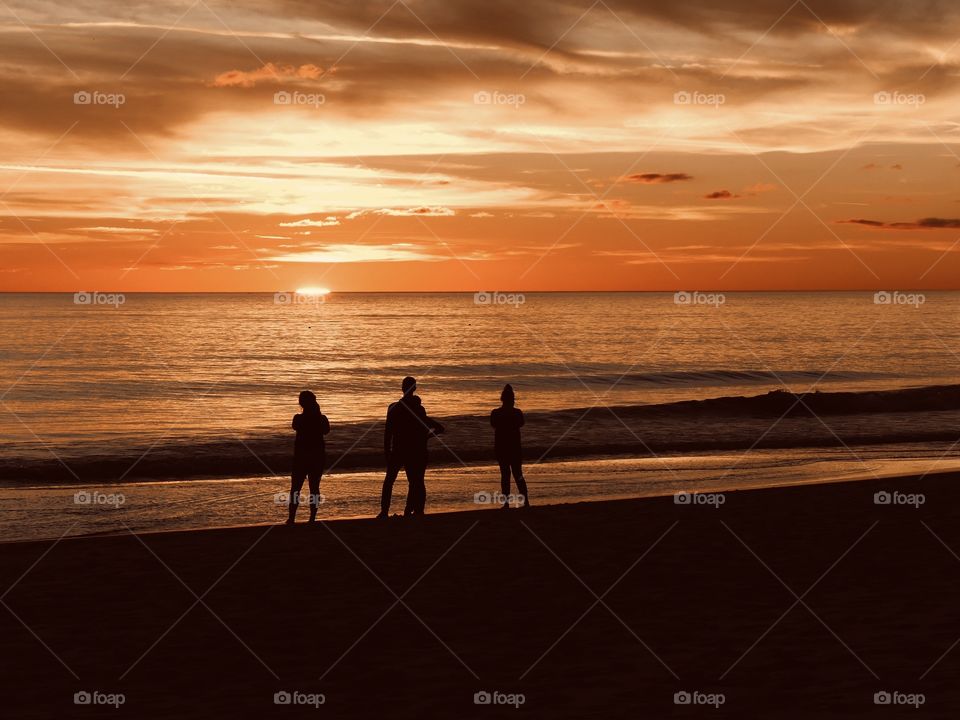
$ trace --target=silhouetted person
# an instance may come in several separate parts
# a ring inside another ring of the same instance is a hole
[[[495,454],[501,473],[501,491],[504,498],[503,509],[509,506],[507,499],[510,493],[510,484],[511,470],[518,490],[522,497],[522,507],[529,507],[527,489],[522,470],[521,428],[525,422],[522,411],[515,407],[515,395],[511,384],[506,384],[501,394],[502,406],[493,410],[490,416],[490,421],[495,433]]]
[[[324,437],[331,430],[328,418],[322,414],[315,395],[309,391],[302,391],[299,396],[299,403],[303,411],[293,417],[292,426],[296,432],[292,478],[288,509],[289,513],[287,523],[293,525],[300,500],[300,492],[306,478],[309,482],[310,500],[310,522],[315,522],[319,501],[319,489],[321,477],[325,467],[325,442]]]
[[[391,404],[387,412],[384,436],[384,449],[387,466],[381,497],[381,510],[377,518],[384,519],[388,517],[394,483],[400,470],[404,469],[408,482],[408,493],[404,515],[423,515],[426,500],[425,475],[428,459],[427,444],[430,437],[441,434],[444,430],[441,424],[428,417],[419,397],[415,395],[416,380],[408,376],[402,380],[403,395],[400,400]]]

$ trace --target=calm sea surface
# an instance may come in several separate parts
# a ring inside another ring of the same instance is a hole
[[[278,433],[287,430],[300,389],[311,388],[334,423],[381,417],[406,373],[417,376],[427,410],[438,416],[489,412],[505,382],[514,383],[520,406],[527,410],[649,403],[760,393],[773,388],[872,389],[959,382],[960,374],[960,293],[926,293],[921,304],[876,304],[873,292],[797,294],[724,294],[722,304],[677,304],[673,294],[528,293],[521,304],[477,303],[473,294],[331,294],[323,302],[262,294],[125,294],[122,305],[76,304],[73,294],[0,294],[0,456],[31,457],[76,450],[107,453],[123,444],[142,446],[157,440]]]

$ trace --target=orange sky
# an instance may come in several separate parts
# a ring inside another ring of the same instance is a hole
[[[960,125],[957,111],[960,9],[954,2],[927,2],[921,15],[904,2],[730,0],[472,1],[443,0],[124,3],[86,0],[67,7],[38,1],[0,3],[0,290],[276,291],[311,285],[341,290],[789,289],[956,288],[960,285]]]

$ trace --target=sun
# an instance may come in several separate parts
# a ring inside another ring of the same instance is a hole
[[[331,293],[330,289],[322,287],[304,287],[296,289],[295,293],[299,295],[318,296],[325,296]]]

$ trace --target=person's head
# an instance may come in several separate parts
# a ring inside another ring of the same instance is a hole
[[[305,389],[304,391],[300,392],[298,400],[300,405],[304,410],[306,412],[319,412],[320,410],[317,399],[314,393]]]
[[[515,394],[511,384],[506,384],[501,393],[500,399],[504,406],[512,407],[515,402]]]
[[[402,389],[404,396],[413,395],[417,388],[417,384],[415,378],[408,376],[402,380]]]

